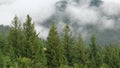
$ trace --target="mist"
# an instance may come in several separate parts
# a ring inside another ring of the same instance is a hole
[[[47,37],[51,23],[53,23],[54,22],[58,28],[58,31],[61,32],[65,24],[69,24],[73,32],[73,34],[79,33],[80,32],[83,36],[85,40],[87,36],[88,37],[89,37],[93,34],[99,33],[92,30],[100,31],[99,32],[100,34],[104,34],[105,31],[108,30],[118,31],[120,26],[119,21],[120,23],[120,1],[116,0],[8,0],[10,1],[5,0],[1,0],[0,3],[0,15],[1,21],[0,19],[0,24],[9,25],[11,24],[11,22],[15,15],[17,15],[21,21],[25,21],[26,15],[28,14],[32,17],[34,22],[35,22],[36,30],[39,34],[40,31],[40,35],[39,36],[45,39]]]

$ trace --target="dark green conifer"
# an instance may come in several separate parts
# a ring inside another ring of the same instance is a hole
[[[56,26],[54,25],[56,24],[53,24],[50,29],[47,39],[47,44],[46,42],[47,46],[46,44],[47,51],[46,52],[47,56],[46,54],[47,58],[47,63],[49,68],[56,68],[60,66],[65,64],[66,62],[66,60],[64,54],[64,49],[59,36],[57,30]]]

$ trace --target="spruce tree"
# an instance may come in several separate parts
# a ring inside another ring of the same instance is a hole
[[[66,25],[63,30],[63,44],[65,51],[65,55],[67,59],[68,65],[73,65],[72,61],[73,61],[72,55],[73,57],[73,50],[72,52],[73,48],[72,46],[74,41],[73,38],[72,33],[70,27],[67,25]]]
[[[90,40],[91,41],[89,47],[89,61],[90,59],[91,68],[96,67],[100,67],[101,64],[102,66],[103,60],[103,55],[101,51],[99,50],[103,50],[97,45],[95,36],[93,35]]]
[[[38,68],[43,68],[46,64],[46,60],[45,51],[44,47],[45,48],[43,44],[43,42],[40,38],[39,43],[38,49],[35,56],[35,66]]]
[[[74,63],[76,63],[80,65],[83,64],[81,65],[85,65],[88,60],[87,61],[88,57],[86,53],[86,51],[87,51],[82,37],[81,34],[79,34],[78,39],[76,42],[74,52],[75,52],[74,55],[74,60],[75,58]]]
[[[40,47],[38,35],[35,30],[34,25],[34,24],[31,17],[28,15],[27,16],[26,22],[23,24],[23,28],[24,40],[24,49],[23,47],[24,51],[23,54],[24,52],[24,57],[27,57],[31,59],[34,59],[37,51],[38,51],[39,45]]]
[[[114,45],[115,46],[106,46],[104,52],[104,61],[109,67],[110,68],[120,68],[120,54],[119,47],[118,47]]]
[[[56,24],[53,24],[50,29],[47,39],[46,46],[47,49],[46,54],[47,60],[47,64],[49,68],[57,68],[62,65],[66,63],[65,61],[64,50],[63,46],[61,42],[60,38],[58,34],[57,29],[55,25]]]
[[[22,46],[22,37],[23,37],[21,33],[22,33],[22,29],[21,26],[20,21],[19,21],[17,16],[15,16],[11,26],[7,40],[9,41],[7,41],[8,43],[8,47],[6,47],[10,49],[7,49],[11,52],[12,51],[13,52],[15,57],[17,57],[21,56],[22,51],[21,53],[22,48],[21,50]]]
[[[97,47],[96,40],[95,36],[92,36],[90,42],[91,40],[90,46],[89,44],[90,50],[90,58],[92,59],[93,58],[94,59],[97,54]]]

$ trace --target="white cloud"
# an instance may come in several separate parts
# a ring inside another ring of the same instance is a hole
[[[15,1],[16,0],[0,0],[0,5],[9,4]]]
[[[109,29],[114,29],[115,23],[116,22],[112,19],[103,18],[102,20],[102,24],[104,30],[106,28]]]
[[[30,14],[35,22],[40,23],[48,18],[53,14],[54,14],[55,10],[55,3],[60,0],[0,0],[0,24],[10,25],[12,20],[15,15],[17,15],[22,21],[26,18],[26,14]],[[106,15],[111,16],[116,16],[120,15],[120,0],[102,0],[104,1],[102,5],[101,4],[100,8],[92,7],[89,6],[91,0],[80,0],[80,3],[72,3],[73,0],[70,2],[69,3],[67,7],[66,12],[71,18],[74,18],[71,20],[76,20],[80,23],[77,23],[81,25],[91,24],[95,25],[96,24],[103,24],[99,26],[101,27],[108,28],[113,28],[115,26],[115,22],[114,19],[107,19],[107,17],[103,17]],[[36,24],[36,28],[37,32],[41,32],[40,35],[40,37],[44,38],[47,37],[48,33],[49,30],[43,26],[37,25]],[[64,24],[64,22],[60,22],[60,20],[57,25],[58,26],[59,26],[58,28],[62,27]],[[83,32],[85,35],[86,37],[87,33],[87,32]],[[102,11],[105,15],[101,15]]]
[[[54,4],[59,0],[17,0],[13,3],[8,5],[0,5],[0,18],[3,20],[0,20],[0,24],[10,24],[12,19],[14,16],[14,15],[18,15],[17,16],[24,19],[26,15],[26,14],[30,14],[35,21],[38,21],[39,19],[40,22],[46,19],[54,13],[55,9],[54,8]],[[2,1],[4,2],[8,1],[6,0],[7,1]]]
[[[71,17],[76,19],[77,20],[81,22],[79,24],[83,25],[90,24],[96,24],[98,20],[99,16],[99,12],[98,12],[95,10],[91,8],[87,5],[79,6],[70,5],[69,7],[68,5],[67,11]]]
[[[120,0],[103,0],[101,1],[107,2],[118,3],[120,4]]]
[[[66,10],[69,15],[70,15],[73,20],[74,20],[74,19],[78,21],[78,24],[83,25],[89,24],[96,25],[96,24],[100,26],[101,29],[101,27],[108,28],[113,28],[116,22],[114,20],[114,16],[116,17],[120,15],[120,6],[119,8],[120,4],[120,1],[118,0],[103,0],[103,4],[99,7],[89,7],[90,0],[86,0],[88,1],[86,2],[83,0],[81,0],[82,6],[81,4],[75,5],[78,3],[74,4],[71,4],[71,3],[68,5],[67,10]],[[113,15],[113,18],[109,19],[107,19],[107,16],[112,17]]]
[[[37,23],[39,23],[45,20],[51,16],[55,11],[55,5],[54,7],[55,3],[59,0],[0,0],[0,5],[1,3],[0,8],[0,24],[9,25],[11,24],[11,22],[15,15],[17,15],[21,21],[24,21],[26,19],[26,15],[29,14],[30,14],[30,15],[33,19],[35,21],[35,25]],[[36,25],[36,28],[37,32],[40,32],[40,36],[39,34],[40,37],[45,39],[47,37],[48,33],[48,29],[42,26],[38,25]]]
[[[49,29],[45,28],[46,27],[36,25],[35,29],[37,30],[37,33],[39,33],[39,37],[43,39],[47,39],[46,38],[48,35]]]
[[[120,3],[112,2],[104,2],[104,4],[100,7],[102,8],[104,13],[108,15],[112,15],[115,16],[116,14],[116,16],[120,14],[120,6],[119,8],[120,4]]]

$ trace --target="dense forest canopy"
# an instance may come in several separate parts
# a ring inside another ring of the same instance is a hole
[[[28,14],[24,23],[22,24],[17,16],[15,16],[12,22],[10,27],[8,26],[6,26],[0,25],[0,64],[0,68],[120,68],[120,46],[118,45],[109,45],[109,43],[105,46],[98,45],[97,40],[95,35],[91,35],[91,38],[86,38],[89,39],[89,44],[87,45],[83,38],[83,37],[80,32],[74,36],[73,33],[69,24],[66,24],[62,30],[62,32],[60,35],[59,33],[55,22],[51,24],[48,36],[45,41],[39,37],[39,34],[37,34],[32,18]]]

